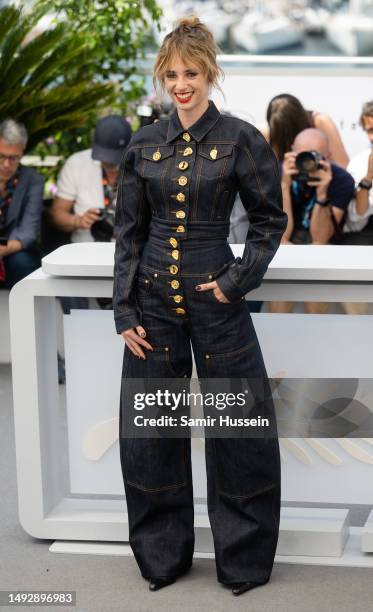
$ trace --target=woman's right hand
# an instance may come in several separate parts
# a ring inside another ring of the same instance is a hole
[[[121,333],[122,336],[126,344],[135,356],[141,358],[145,360],[146,358],[141,346],[150,350],[153,351],[152,347],[144,338],[146,337],[146,333],[145,329],[141,326],[137,326],[137,327],[126,330]]]

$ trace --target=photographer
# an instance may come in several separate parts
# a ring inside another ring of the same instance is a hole
[[[74,154],[68,158],[59,175],[57,186],[57,196],[52,204],[51,217],[53,224],[62,231],[71,232],[71,242],[86,242],[95,240],[104,241],[110,241],[113,236],[114,212],[119,166],[123,153],[131,137],[131,127],[125,119],[118,115],[110,115],[99,120],[96,127],[92,149],[88,149]]]
[[[327,136],[321,130],[310,128],[299,133],[295,139],[291,151],[285,154],[282,166],[282,181],[283,207],[288,216],[288,224],[281,243],[286,244],[327,244],[334,241],[340,237],[348,206],[354,195],[354,181],[351,175],[343,168],[329,161],[330,157]],[[273,302],[270,307],[271,312],[291,312],[294,303],[284,302]],[[327,312],[327,305],[322,303],[306,303],[304,312],[315,313]]]
[[[363,129],[366,133],[370,142],[370,146],[352,158],[347,169],[352,175],[356,183],[356,195],[354,200],[349,205],[347,221],[345,230],[352,232],[360,232],[368,224],[369,218],[373,213],[373,190],[372,186],[373,178],[373,100],[364,104],[361,114],[360,123]],[[357,244],[372,244],[366,240],[364,235],[358,237]]]
[[[37,242],[40,228],[44,179],[34,169],[24,166],[20,163],[26,147],[28,138],[25,126],[9,118],[0,123],[0,288],[11,289],[15,284],[40,266],[40,250]]]

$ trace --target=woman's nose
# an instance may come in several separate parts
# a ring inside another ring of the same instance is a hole
[[[185,79],[183,78],[179,78],[178,80],[177,78],[176,87],[177,91],[182,92],[187,90],[187,84]]]

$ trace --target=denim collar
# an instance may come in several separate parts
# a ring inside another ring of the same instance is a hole
[[[209,106],[200,118],[192,125],[187,130],[182,126],[178,115],[177,108],[174,109],[170,116],[166,143],[169,143],[186,131],[191,135],[194,140],[198,142],[201,141],[217,122],[221,114],[213,101],[209,98]]]

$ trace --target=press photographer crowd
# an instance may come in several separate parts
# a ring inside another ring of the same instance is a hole
[[[10,117],[0,123],[0,288],[11,289],[13,285],[39,267],[45,250],[41,233],[42,215],[47,215],[50,231],[56,230],[66,238],[65,242],[114,241],[116,236],[115,219],[115,205],[120,162],[131,137],[131,125],[119,115],[110,115],[98,120],[91,148],[75,153],[65,160],[58,177],[56,197],[47,212],[43,203],[43,177],[34,169],[21,163],[27,144],[27,127]],[[265,125],[258,127],[276,154],[279,161],[284,209],[288,216],[288,225],[282,240],[282,244],[346,244],[373,245],[371,217],[373,213],[373,101],[366,102],[360,112],[360,124],[368,139],[367,148],[350,159],[335,123],[331,117],[320,112],[306,110],[297,98],[289,94],[281,94],[273,98],[268,105]],[[231,218],[230,243],[244,243],[248,228],[248,217],[238,197]],[[142,106],[138,108],[140,127],[168,116],[171,106]],[[73,306],[88,307],[84,298],[63,298],[62,303],[65,313]],[[269,305],[272,312],[290,311],[293,304],[274,302]],[[326,304],[305,304],[305,312],[326,312]],[[364,305],[346,305],[346,312],[364,311]],[[111,308],[110,300],[101,300],[100,307]]]

